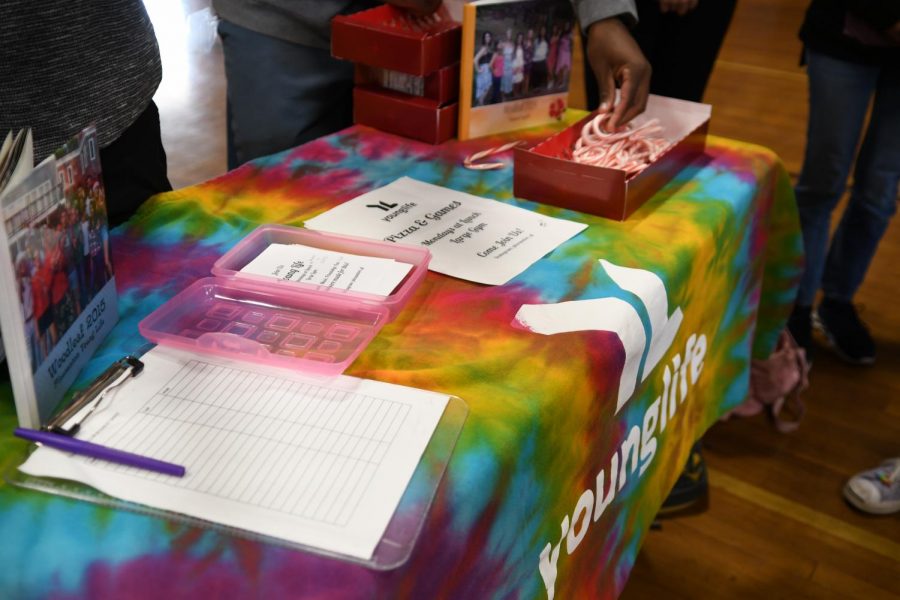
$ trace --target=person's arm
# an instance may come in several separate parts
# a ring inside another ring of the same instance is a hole
[[[865,20],[869,24],[879,31],[888,32],[893,28],[896,29],[900,20],[900,3],[896,0],[854,0],[851,2],[847,2],[848,10]]]
[[[629,26],[637,24],[638,16],[635,0],[572,0],[578,20],[583,30],[587,30],[594,22],[614,17],[622,18]]]
[[[586,55],[597,80],[602,108],[612,107],[617,83],[621,89],[619,102],[615,104],[609,126],[614,129],[626,123],[645,110],[652,68],[628,30],[626,23],[634,23],[637,19],[636,7],[632,0],[574,0],[577,16],[586,36]]]

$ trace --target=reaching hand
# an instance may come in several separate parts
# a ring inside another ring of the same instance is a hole
[[[386,0],[387,3],[400,8],[406,9],[411,13],[420,16],[425,16],[430,15],[437,11],[442,4],[442,0]]]
[[[600,95],[601,109],[609,109],[615,102],[616,83],[621,87],[620,99],[613,109],[613,114],[608,123],[609,127],[614,130],[644,111],[649,91],[651,67],[625,25],[617,17],[594,22],[587,32],[587,56],[596,77]]]
[[[663,13],[673,12],[680,16],[683,16],[696,8],[699,0],[659,0],[660,10]]]

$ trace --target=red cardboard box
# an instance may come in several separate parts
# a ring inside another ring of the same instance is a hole
[[[391,133],[433,144],[438,144],[455,136],[457,129],[458,103],[440,106],[436,101],[382,89],[359,87],[354,87],[354,123],[366,125]]]
[[[418,18],[387,4],[377,7],[349,15],[339,15],[333,18],[331,50],[333,56],[354,62],[420,76],[426,75],[460,61],[461,48],[461,24],[450,19],[444,11],[437,13],[444,16]]]
[[[386,69],[358,64],[355,67],[355,84],[362,86],[376,86],[415,96],[423,97],[437,102],[441,105],[458,101],[460,79],[459,62],[424,76],[417,76]]]
[[[592,114],[529,149],[516,148],[514,152],[514,196],[616,220],[625,220],[689,163],[704,152],[711,109],[708,105],[665,97],[650,95],[645,113],[639,119],[658,118],[663,128],[661,135],[671,141],[672,145],[652,163],[638,173],[629,177],[625,171],[577,163],[564,157],[580,136],[583,125],[592,118]]]

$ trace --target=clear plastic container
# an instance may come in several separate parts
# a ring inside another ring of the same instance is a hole
[[[261,225],[214,263],[211,271],[215,276],[232,278],[301,291],[325,294],[329,297],[352,300],[363,304],[387,307],[391,321],[409,300],[426,274],[431,255],[426,247],[385,242],[350,236],[327,233],[280,225]],[[383,296],[349,290],[333,289],[313,284],[281,280],[268,276],[245,273],[240,271],[271,244],[297,244],[331,251],[357,255],[392,259],[412,265],[412,269],[389,296]]]
[[[190,351],[235,358],[327,376],[338,375],[345,370],[387,322],[393,319],[408,301],[426,273],[431,254],[427,248],[389,243],[277,225],[262,225],[255,230],[216,262],[212,270],[216,276],[199,280],[181,292],[140,322],[139,330],[149,341]],[[413,266],[388,297],[313,284],[280,280],[274,277],[244,273],[240,271],[272,243],[301,245],[348,254],[393,259]]]
[[[187,350],[295,369],[322,375],[340,375],[368,344],[387,321],[387,308],[339,300],[311,293],[305,293],[220,278],[204,278],[191,285],[139,323],[139,329],[145,337],[153,342]]]

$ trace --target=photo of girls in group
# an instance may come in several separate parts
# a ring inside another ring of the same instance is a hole
[[[36,371],[95,296],[101,291],[114,274],[110,258],[104,191],[99,169],[99,156],[96,151],[96,137],[89,137],[85,146],[67,154],[57,156],[55,168],[39,167],[26,181],[27,186],[9,204],[4,200],[3,214],[33,372]]]
[[[567,91],[572,62],[572,52],[575,21],[571,5],[568,1],[552,0],[536,0],[482,6],[478,7],[475,44],[472,106],[477,107]]]

